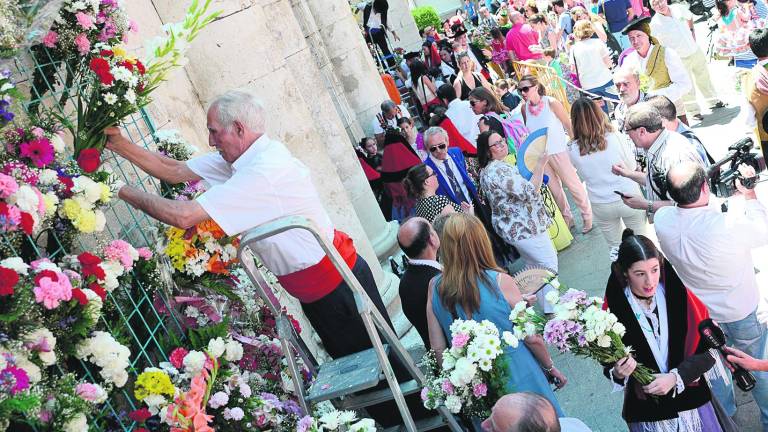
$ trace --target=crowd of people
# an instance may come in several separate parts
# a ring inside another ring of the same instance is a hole
[[[624,339],[637,351],[604,370],[616,390],[625,390],[624,418],[632,431],[736,431],[733,383],[727,376],[728,363],[708,351],[697,336],[697,324],[711,315],[725,331],[732,346],[728,361],[753,368],[758,382],[752,394],[760,409],[763,428],[768,431],[768,377],[764,360],[768,355],[768,329],[756,316],[759,294],[750,250],[768,244],[768,213],[751,189],[735,183],[746,204],[722,214],[711,199],[706,171],[716,162],[691,126],[726,104],[714,89],[705,52],[693,29],[694,16],[685,2],[616,0],[589,2],[555,0],[550,2],[470,2],[440,28],[424,28],[422,51],[406,54],[397,71],[414,99],[411,111],[385,100],[375,128],[385,131],[387,118],[409,118],[410,130],[387,129],[382,161],[409,151],[408,162],[398,166],[398,181],[409,201],[404,207],[381,206],[387,216],[402,222],[397,241],[410,260],[399,285],[404,312],[419,332],[425,346],[441,352],[454,319],[490,320],[500,329],[507,328],[510,309],[522,296],[506,271],[514,261],[558,271],[558,249],[549,229],[558,216],[572,229],[580,218],[582,234],[598,228],[613,264],[604,296],[628,332]],[[764,118],[768,101],[768,31],[763,24],[768,10],[763,1],[717,1],[711,22],[717,24],[711,43],[717,56],[730,57],[731,73],[747,73],[743,94],[746,125],[736,124],[739,131],[757,125],[764,148],[768,144]],[[553,425],[565,417],[547,382],[567,383],[534,336],[517,351],[505,355],[514,369],[518,398],[535,397]],[[521,168],[517,161],[527,136],[546,127],[547,146],[534,165]],[[487,430],[518,430],[493,425],[505,421],[510,402],[503,397],[483,427]],[[639,361],[659,372],[655,381],[642,387],[630,376]],[[528,300],[551,313],[543,299],[549,286]],[[757,175],[751,168],[741,167],[744,179]],[[580,214],[578,220],[571,210],[566,189]]]

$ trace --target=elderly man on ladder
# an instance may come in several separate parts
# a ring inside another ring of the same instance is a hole
[[[323,207],[306,166],[292,156],[285,145],[265,135],[265,110],[253,94],[235,89],[217,97],[206,114],[210,145],[218,150],[186,161],[178,161],[133,144],[114,127],[106,130],[108,148],[133,163],[152,176],[170,183],[204,180],[212,186],[196,199],[189,201],[174,201],[128,186],[121,187],[118,196],[132,206],[167,224],[186,229],[211,218],[229,235],[237,235],[266,222],[287,216],[302,216],[312,221],[345,261],[373,304],[391,328],[391,323],[368,264],[356,251],[352,240],[344,233],[335,229]],[[320,337],[327,352],[335,359],[371,348],[371,342],[360,315],[351,289],[309,231],[292,229],[262,240],[252,247],[287,292],[300,300],[303,311]],[[381,423],[385,420],[399,422],[396,408],[380,415],[371,407],[368,411]]]

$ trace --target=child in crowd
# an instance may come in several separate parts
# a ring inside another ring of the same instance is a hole
[[[521,98],[513,92],[516,90],[517,84],[513,79],[500,79],[495,81],[495,90],[497,95],[504,105],[511,111],[517,107],[521,101]]]
[[[491,37],[492,61],[500,66],[506,77],[511,73],[512,67],[510,63],[509,56],[506,46],[505,36],[499,28],[491,28],[490,33]]]
[[[567,72],[566,76],[563,71],[563,66],[560,60],[560,57],[556,55],[556,50],[552,48],[543,49],[543,60],[545,64],[555,70],[560,80],[552,84],[553,89],[558,88],[564,88],[569,101],[572,101],[579,97],[577,90],[573,88],[565,83],[565,81],[572,82],[573,77],[571,72]]]

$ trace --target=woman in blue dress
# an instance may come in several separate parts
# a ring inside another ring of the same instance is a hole
[[[509,317],[512,306],[524,299],[513,279],[496,264],[488,235],[481,221],[473,215],[456,213],[451,215],[444,225],[439,252],[444,273],[433,278],[430,284],[426,309],[431,347],[436,353],[438,364],[442,364],[442,354],[450,339],[450,326],[455,319],[490,320],[500,332],[513,330]],[[542,395],[552,403],[559,417],[565,416],[548,381],[553,381],[559,389],[566,384],[567,379],[555,366],[540,335],[526,338],[517,348],[505,347],[504,352],[508,367],[509,380],[506,386],[507,393],[527,391]]]

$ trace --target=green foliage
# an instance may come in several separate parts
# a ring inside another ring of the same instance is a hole
[[[436,10],[433,6],[422,6],[414,8],[410,11],[414,19],[419,30],[423,30],[426,26],[432,26],[438,29],[441,25],[440,17]]]
[[[220,337],[226,339],[229,334],[229,323],[227,317],[221,322],[214,325],[210,325],[196,329],[190,329],[188,333],[189,343],[190,347],[195,350],[202,350],[206,349],[210,340]]]

